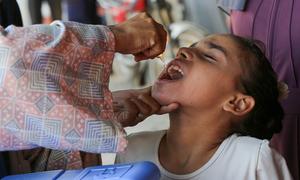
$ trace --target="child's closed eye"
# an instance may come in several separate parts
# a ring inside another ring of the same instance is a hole
[[[207,60],[211,62],[214,61],[212,62],[216,62],[216,58],[208,54],[203,54],[203,57]]]

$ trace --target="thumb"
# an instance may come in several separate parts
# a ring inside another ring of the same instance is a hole
[[[169,113],[175,110],[179,107],[179,104],[177,103],[172,103],[170,104],[165,106],[161,106],[160,110],[156,113],[160,115],[164,114]]]
[[[139,53],[135,54],[134,53],[135,61],[138,62],[143,60],[152,59],[158,56],[160,54],[158,53],[154,53],[156,52],[152,50],[154,49],[149,48]]]

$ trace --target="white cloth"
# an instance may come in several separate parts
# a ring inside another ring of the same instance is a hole
[[[123,153],[117,154],[116,163],[123,163],[141,161],[150,161],[156,164],[159,168],[162,175],[161,179],[164,180],[178,179],[205,180],[252,180],[256,179],[261,180],[290,180],[291,178],[290,174],[285,161],[282,156],[269,147],[269,142],[267,141],[245,136],[238,136],[234,134],[224,140],[215,153],[207,163],[192,173],[183,175],[177,175],[168,171],[162,167],[158,159],[158,148],[162,137],[165,135],[166,131],[158,131],[154,132],[143,132],[129,135],[128,140],[129,143],[127,151]]]

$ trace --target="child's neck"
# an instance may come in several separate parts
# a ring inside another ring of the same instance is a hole
[[[226,123],[215,123],[218,122],[222,122],[222,116],[219,117],[218,115],[209,113],[205,114],[191,113],[187,113],[180,110],[171,114],[170,115],[170,128],[167,132],[166,136],[164,136],[160,144],[159,153],[160,162],[165,168],[171,172],[178,174],[185,174],[190,173],[198,169],[204,165],[211,158],[218,148],[222,142],[227,136],[228,132],[224,131],[225,129],[229,129]],[[216,118],[217,120],[212,119]]]

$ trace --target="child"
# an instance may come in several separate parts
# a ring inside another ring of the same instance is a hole
[[[128,136],[129,143],[127,151],[122,154],[117,154],[116,163],[132,162],[146,160],[154,162],[161,169],[162,179],[202,179],[206,180],[263,179],[291,179],[285,160],[276,152],[269,147],[268,139],[281,130],[281,121],[283,117],[283,111],[278,100],[281,95],[282,84],[277,82],[276,76],[266,57],[254,43],[245,39],[230,35],[212,35],[195,44],[188,48],[181,48],[176,57],[167,67],[152,87],[151,96],[161,105],[166,105],[175,102],[179,104],[178,109],[170,113],[170,128],[166,130],[153,132],[142,132]],[[156,106],[150,103],[149,96],[142,96],[132,100],[142,112],[149,112]]]

